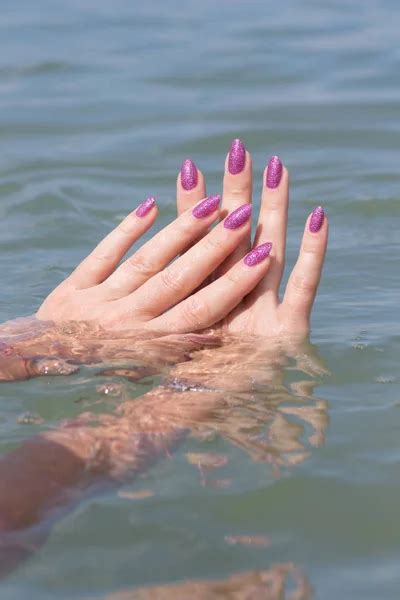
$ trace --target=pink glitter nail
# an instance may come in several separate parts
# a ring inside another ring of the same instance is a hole
[[[321,228],[324,220],[325,214],[323,209],[321,206],[317,206],[312,212],[309,224],[309,230],[313,233],[317,233]]]
[[[246,255],[244,259],[244,263],[248,266],[254,266],[258,264],[268,257],[271,251],[272,247],[272,242],[267,242],[254,248],[251,252]]]
[[[278,156],[275,155],[269,160],[266,178],[266,186],[271,189],[277,188],[280,182],[282,174],[282,163]]]
[[[151,196],[141,203],[137,208],[135,212],[136,215],[141,218],[145,217],[151,210],[154,206],[155,206],[156,202],[155,198]]]
[[[199,219],[204,218],[208,216],[214,212],[218,208],[221,199],[219,195],[211,195],[203,200],[196,206],[193,208],[192,212],[193,216]]]
[[[252,208],[251,204],[244,204],[234,211],[225,219],[224,223],[224,227],[228,229],[234,229],[238,228],[248,221],[252,212]]]
[[[234,139],[231,144],[228,161],[228,169],[230,173],[234,175],[238,174],[244,170],[246,159],[246,151],[244,143],[239,139]]]
[[[186,159],[183,163],[181,167],[180,176],[181,180],[181,184],[184,190],[189,191],[193,189],[197,186],[198,180],[198,171],[196,166],[194,162],[190,159]]]

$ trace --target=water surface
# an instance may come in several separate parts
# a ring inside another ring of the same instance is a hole
[[[190,155],[206,174],[209,192],[219,192],[224,157],[232,137],[242,137],[253,154],[257,199],[262,171],[271,153],[280,155],[290,170],[292,185],[287,265],[293,265],[305,216],[316,203],[323,204],[332,223],[329,254],[313,320],[313,341],[332,374],[318,377],[310,398],[299,400],[301,406],[327,401],[330,422],[324,444],[311,444],[312,428],[294,416],[286,419],[303,427],[299,438],[308,455],[301,463],[277,469],[271,463],[260,461],[222,435],[186,440],[170,460],[160,461],[141,482],[132,482],[130,491],[151,490],[151,496],[134,499],[111,492],[89,499],[59,522],[42,550],[1,585],[3,600],[95,597],[133,586],[176,582],[183,579],[222,579],[236,572],[291,562],[297,565],[312,583],[315,599],[397,599],[400,581],[399,468],[400,447],[398,283],[400,194],[399,155],[400,94],[398,33],[400,26],[398,6],[394,0],[333,1],[289,0],[280,3],[227,1],[149,2],[115,0],[3,1],[0,25],[0,211],[1,320],[32,313],[40,302],[103,235],[143,198],[153,193],[162,207],[160,224],[174,215],[174,180],[181,161]],[[97,400],[99,383],[120,383],[119,377],[99,379],[90,368],[69,377],[47,378],[0,386],[1,450],[76,413],[81,397]],[[187,461],[188,452],[223,454],[229,461],[212,479],[231,480],[226,486],[203,485],[198,469]],[[256,400],[268,407],[282,388],[313,377],[290,365],[283,368],[283,384],[262,391]],[[226,536],[266,536],[268,545],[229,544]],[[30,410],[45,421],[40,425],[18,423],[19,416]],[[158,383],[151,380],[129,386],[134,397]]]

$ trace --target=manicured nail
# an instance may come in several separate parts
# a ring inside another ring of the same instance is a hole
[[[317,206],[312,212],[309,224],[309,229],[312,233],[316,233],[321,229],[324,219],[325,214],[323,209],[321,206]]]
[[[282,174],[282,163],[278,156],[275,155],[270,158],[268,165],[266,180],[266,187],[273,189],[277,188],[280,182]]]
[[[194,162],[190,159],[186,159],[182,164],[180,174],[182,187],[187,191],[191,190],[197,186],[198,180],[198,171],[196,166]]]
[[[258,264],[268,257],[271,251],[272,247],[272,242],[267,242],[254,248],[251,252],[246,255],[244,259],[244,263],[248,266],[254,266]]]
[[[137,216],[142,218],[146,216],[156,204],[156,202],[155,198],[151,196],[141,203],[137,208],[135,212]]]
[[[208,216],[214,212],[218,208],[221,199],[219,195],[211,195],[203,200],[193,208],[192,212],[193,216],[199,219],[204,218]]]
[[[244,143],[239,139],[234,139],[231,144],[228,161],[228,169],[230,173],[234,175],[239,173],[243,171],[245,165],[246,157],[246,151]]]
[[[238,228],[244,224],[249,218],[252,212],[252,208],[251,204],[244,204],[234,211],[225,219],[224,223],[224,227],[230,229],[234,229]]]

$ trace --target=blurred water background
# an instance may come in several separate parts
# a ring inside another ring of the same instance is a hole
[[[162,207],[161,223],[174,215],[174,184],[182,159],[192,157],[206,175],[209,192],[220,192],[223,161],[232,138],[241,137],[253,154],[257,201],[263,171],[270,154],[279,154],[290,170],[292,187],[287,265],[293,265],[305,217],[315,204],[323,204],[331,222],[329,254],[313,318],[313,341],[332,374],[321,379],[314,393],[327,402],[330,421],[325,443],[313,448],[307,425],[300,436],[309,453],[307,460],[276,472],[224,440],[187,442],[171,460],[159,463],[141,484],[154,495],[133,500],[111,492],[85,502],[56,525],[45,547],[0,586],[1,600],[98,597],[121,588],[193,578],[218,579],[238,571],[268,567],[275,563],[292,562],[302,568],[314,588],[314,597],[325,600],[398,599],[400,583],[400,476],[399,343],[400,93],[399,4],[394,0],[297,0],[267,1],[203,0],[138,2],[134,0],[2,0],[0,20],[0,320],[33,313],[43,298],[113,225],[147,195],[154,194]],[[76,412],[75,399],[96,394],[97,380],[84,371],[76,376],[3,385],[0,389],[1,449],[41,429],[39,425],[21,425],[16,420],[26,410],[41,415],[46,426]],[[204,486],[184,455],[195,447],[197,452],[220,452],[230,459],[223,476],[230,486]],[[226,535],[266,535],[271,543],[254,545],[227,542]],[[288,384],[304,374],[287,372]]]

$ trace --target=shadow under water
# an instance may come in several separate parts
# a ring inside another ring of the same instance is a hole
[[[228,600],[309,600],[312,596],[312,588],[306,576],[292,563],[274,565],[267,570],[252,571],[233,575],[227,579],[219,581],[189,581],[172,585],[148,587],[126,590],[108,595],[102,600],[188,600],[217,600],[222,598]]]
[[[110,404],[105,411],[92,412],[84,402],[78,416],[25,441],[20,447],[3,455],[0,460],[0,477],[3,483],[0,493],[0,571],[5,575],[13,570],[44,542],[53,523],[83,497],[132,480],[157,461],[170,454],[188,435],[203,441],[217,436],[242,449],[255,461],[269,464],[275,477],[285,467],[293,467],[306,460],[313,448],[323,444],[329,420],[327,402],[314,396],[314,389],[327,371],[315,350],[308,342],[292,340],[274,341],[250,337],[236,338],[212,331],[198,335],[150,336],[136,332],[110,335],[85,325],[67,324],[51,328],[35,323],[35,336],[23,334],[24,328],[5,326],[2,332],[3,380],[15,379],[48,374],[73,374],[83,364],[95,365],[96,372],[111,383],[96,387],[98,397],[109,393]],[[127,597],[153,598],[182,597],[189,593],[195,597],[215,597],[220,586],[226,590],[257,589],[257,585],[269,585],[272,591],[259,598],[307,598],[307,595],[282,596],[287,575],[295,572],[292,567],[280,566],[258,574],[236,575],[224,583],[186,583],[181,595],[133,595]],[[224,461],[221,456],[199,452],[186,454],[188,461],[199,468],[203,483],[207,483],[207,473]],[[155,377],[152,389],[139,397],[132,393],[132,384]],[[195,590],[209,585],[209,596],[196,595]],[[223,597],[242,598],[253,596],[233,592]],[[24,371],[14,368],[24,360]],[[172,586],[166,594],[174,594]]]

